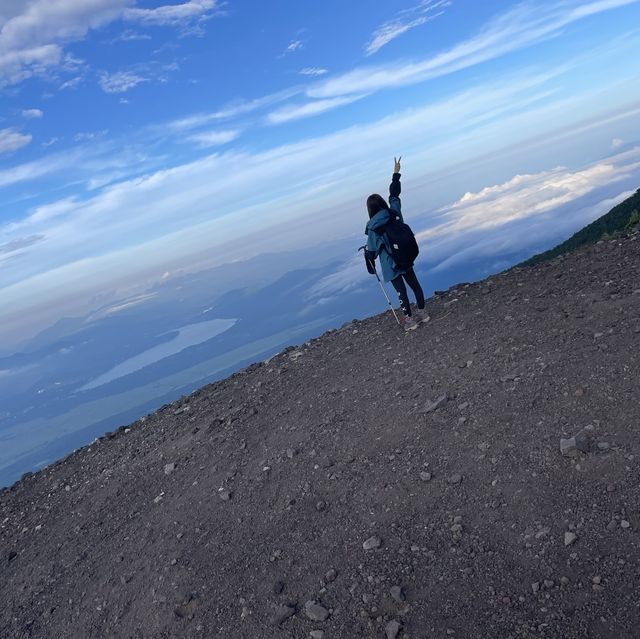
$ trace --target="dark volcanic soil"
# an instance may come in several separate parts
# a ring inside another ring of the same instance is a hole
[[[176,637],[241,638],[521,638],[636,638],[640,636],[640,449],[639,364],[640,328],[640,234],[600,244],[528,270],[516,270],[474,285],[461,285],[427,303],[433,321],[406,335],[399,332],[388,314],[353,323],[202,390],[103,439],[0,493],[0,638]],[[560,439],[583,431],[591,451],[569,458],[560,454]],[[304,610],[310,600],[323,607],[311,609],[312,621]],[[431,402],[446,393],[449,399],[435,408]]]

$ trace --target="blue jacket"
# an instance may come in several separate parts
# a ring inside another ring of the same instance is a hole
[[[367,224],[365,231],[367,238],[367,243],[366,248],[374,256],[379,258],[384,281],[388,282],[401,275],[405,274],[408,270],[397,267],[391,255],[386,234],[380,231],[392,219],[391,216],[396,214],[403,221],[401,210],[401,201],[399,196],[401,191],[400,178],[400,173],[393,174],[392,182],[390,186],[390,196],[389,198],[390,210],[381,210],[372,217]]]

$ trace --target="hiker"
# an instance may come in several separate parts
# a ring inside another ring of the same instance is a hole
[[[402,327],[407,331],[416,329],[420,323],[430,320],[425,310],[424,294],[413,268],[413,263],[418,253],[418,248],[413,234],[402,218],[400,196],[401,190],[400,157],[394,160],[394,170],[389,190],[389,204],[378,194],[370,195],[367,200],[367,208],[370,219],[366,227],[367,242],[365,255],[369,272],[375,273],[375,258],[379,256],[384,282],[391,282],[398,295],[403,313]],[[406,283],[411,288],[415,296],[418,310],[413,316],[407,292]],[[394,236],[394,242],[390,241],[390,235]]]

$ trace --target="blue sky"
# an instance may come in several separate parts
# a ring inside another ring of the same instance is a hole
[[[84,314],[99,304],[133,295],[174,274],[241,259],[260,252],[320,243],[363,232],[363,201],[371,191],[385,190],[394,154],[404,156],[405,202],[421,217],[422,238],[463,254],[465,246],[452,247],[471,229],[494,227],[571,201],[636,170],[640,106],[640,3],[636,0],[551,0],[543,2],[474,2],[470,0],[308,1],[193,0],[178,3],[126,0],[3,0],[0,11],[0,346],[6,348],[65,315]]]

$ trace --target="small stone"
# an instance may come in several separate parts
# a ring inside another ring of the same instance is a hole
[[[540,588],[540,583],[538,582],[534,582],[536,583],[532,583],[531,587],[534,594],[539,592]]]
[[[324,577],[324,581],[328,584],[329,583],[331,583],[336,580],[338,574],[336,570],[332,568],[333,569],[328,570]]]
[[[274,625],[280,625],[289,618],[295,614],[295,608],[287,606],[278,606],[275,611],[271,618],[271,623]]]
[[[176,463],[169,463],[164,466],[164,473],[165,475],[169,475],[174,471],[176,467]]]
[[[366,551],[379,548],[381,544],[381,539],[376,536],[372,536],[365,541],[362,545],[364,550]]]
[[[463,526],[460,524],[455,524],[450,527],[451,532],[456,533],[461,533],[463,529]]]
[[[552,589],[554,586],[555,585],[553,580],[544,580],[544,587],[547,589]]]
[[[304,607],[304,611],[306,616],[313,621],[317,621],[322,622],[326,620],[329,616],[329,611],[318,603],[314,601],[307,601]]]
[[[601,576],[597,575],[592,578],[592,583],[597,585],[601,584],[602,580]]]
[[[569,584],[570,582],[569,578],[565,576],[562,576],[560,579],[561,584],[565,586]]]
[[[280,594],[284,591],[285,585],[285,583],[281,580],[276,580],[273,585],[272,589],[274,594]]]
[[[432,475],[430,472],[424,471],[420,473],[420,479],[425,482],[431,481]]]
[[[327,509],[327,504],[325,501],[321,500],[317,502],[315,507],[318,512],[321,512]]]
[[[455,473],[457,474],[453,474],[448,478],[447,482],[453,485],[460,484],[462,481],[462,476],[463,475]]]
[[[622,520],[620,524],[623,529],[627,529],[631,526],[630,522],[626,520]]]
[[[385,627],[385,631],[387,639],[396,639],[402,627],[400,623],[395,620],[391,620],[393,621],[388,622]]]
[[[325,635],[324,631],[320,630],[315,630],[310,632],[310,635],[311,639],[324,639]]]
[[[443,394],[434,401],[429,402],[426,406],[423,412],[430,413],[440,408],[446,404],[449,399],[448,394]]]
[[[67,485],[65,487],[65,491],[67,492],[71,491],[71,486]]]
[[[573,544],[578,538],[576,534],[572,532],[565,532],[564,539],[564,544],[565,546],[569,546]]]
[[[608,484],[607,487],[607,492],[612,493],[616,491],[616,486],[613,484]]]
[[[218,494],[220,498],[224,501],[228,501],[231,499],[232,495],[230,491],[225,489],[221,489]]]
[[[605,451],[610,449],[610,443],[606,442],[600,442],[597,444],[597,448],[602,451]]]
[[[291,459],[295,456],[297,451],[296,450],[292,448],[288,448],[286,452],[287,457],[290,459]]]
[[[391,587],[390,591],[391,597],[398,603],[403,603],[406,599],[403,591],[401,586],[395,586]]]

